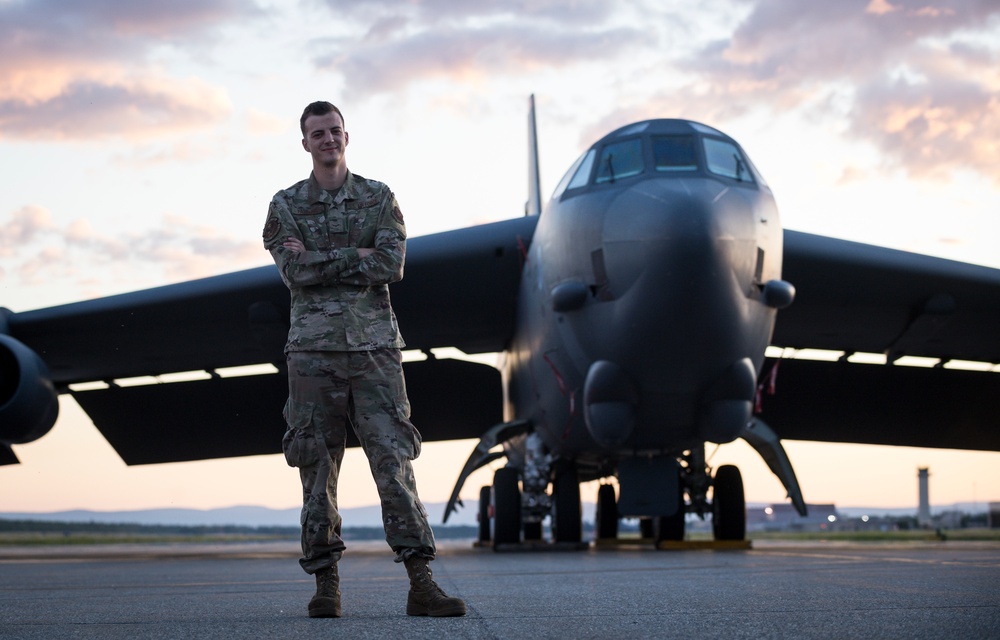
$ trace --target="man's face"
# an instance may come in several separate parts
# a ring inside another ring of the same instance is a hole
[[[305,137],[302,141],[303,148],[313,156],[314,165],[319,166],[332,167],[343,161],[346,148],[349,138],[348,134],[344,129],[343,122],[339,114],[332,112],[321,116],[311,115],[305,121]]]

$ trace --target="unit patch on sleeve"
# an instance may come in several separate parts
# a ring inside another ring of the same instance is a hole
[[[267,221],[263,230],[263,240],[266,244],[272,241],[279,235],[281,229],[281,225],[276,217],[270,217]]]

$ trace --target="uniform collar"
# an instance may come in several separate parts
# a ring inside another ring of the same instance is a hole
[[[362,186],[352,173],[348,170],[346,179],[344,183],[338,191],[336,197],[331,196],[329,192],[321,187],[315,177],[314,172],[310,174],[308,182],[308,198],[310,204],[319,203],[330,205],[338,204],[346,200],[358,199],[358,189]]]

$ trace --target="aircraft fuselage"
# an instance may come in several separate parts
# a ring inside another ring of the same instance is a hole
[[[610,475],[615,459],[638,455],[676,454],[704,442],[728,442],[736,438],[751,416],[757,378],[774,325],[776,309],[765,300],[764,284],[781,278],[782,233],[773,196],[735,141],[710,128],[680,120],[656,120],[618,130],[599,141],[573,167],[542,214],[528,252],[522,279],[515,340],[506,360],[507,391],[506,420],[529,418],[550,452],[577,461],[582,480]]]

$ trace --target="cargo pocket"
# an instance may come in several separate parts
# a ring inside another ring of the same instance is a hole
[[[285,415],[288,426],[282,440],[282,448],[286,462],[290,467],[306,467],[316,464],[319,459],[319,450],[313,418],[314,407],[310,404],[300,408],[299,415],[291,415],[286,404]]]
[[[419,432],[412,424],[409,420],[410,410],[409,402],[404,398],[401,400],[396,400],[394,404],[394,409],[396,414],[397,422],[401,431],[400,436],[399,446],[402,453],[411,460],[415,459],[420,456],[422,438]]]

